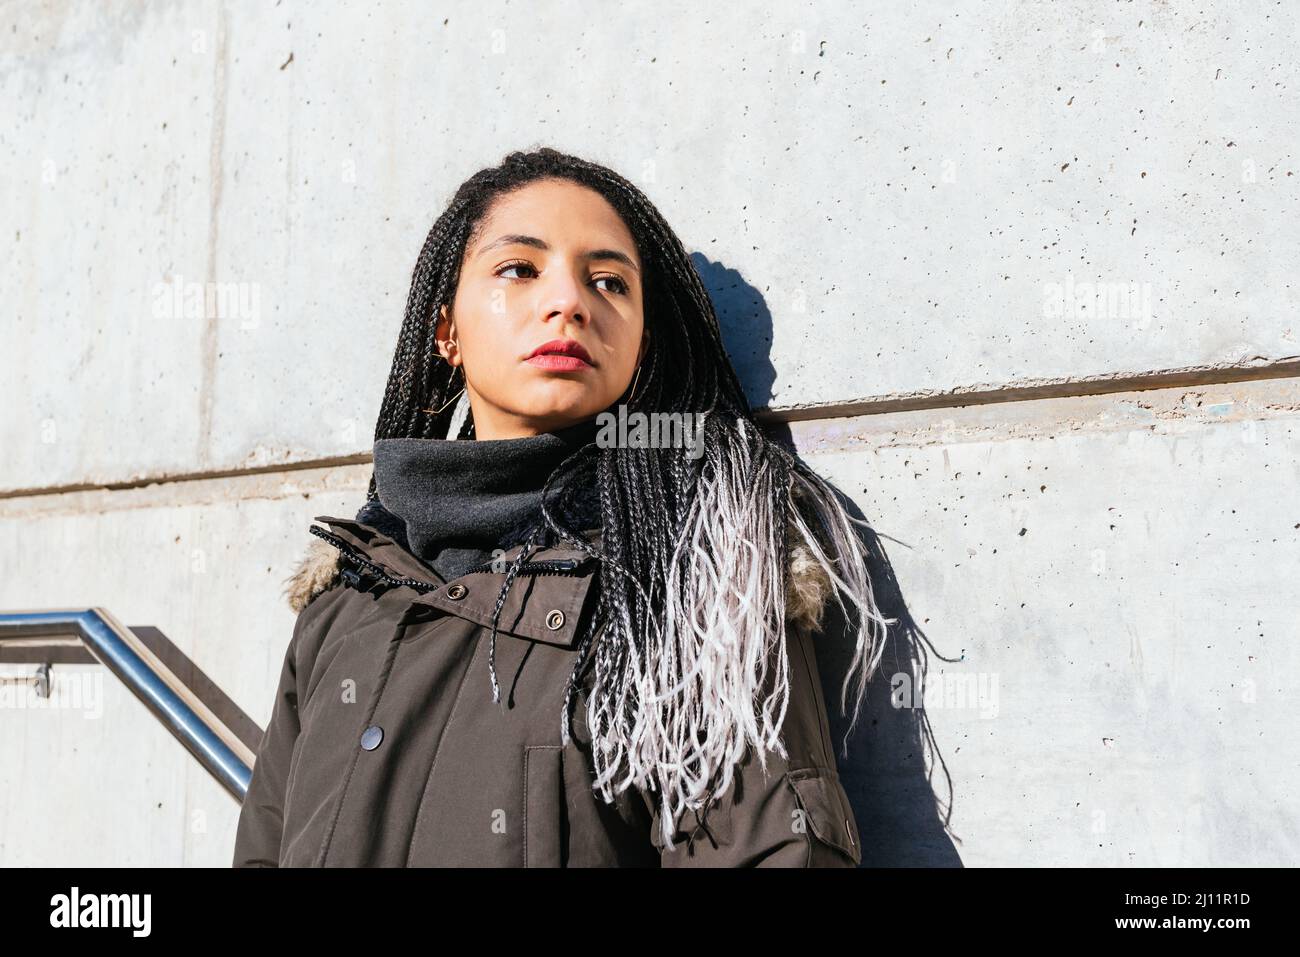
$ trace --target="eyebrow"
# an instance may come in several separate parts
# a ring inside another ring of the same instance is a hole
[[[482,247],[477,255],[481,255],[497,247],[514,244],[525,245],[545,251],[551,248],[548,243],[537,237],[524,234],[505,234]],[[590,250],[581,257],[587,260],[610,260],[620,262],[639,273],[639,269],[635,262],[626,254],[619,250],[607,248]]]

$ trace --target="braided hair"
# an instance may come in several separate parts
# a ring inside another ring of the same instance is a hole
[[[631,232],[643,265],[644,312],[650,344],[625,403],[630,412],[704,414],[699,449],[582,446],[555,470],[542,493],[541,518],[508,568],[496,602],[489,655],[493,700],[500,700],[494,662],[497,621],[510,586],[535,545],[554,534],[599,559],[597,607],[582,630],[560,717],[562,740],[569,744],[572,701],[582,679],[594,669],[586,710],[597,788],[606,802],[631,785],[659,793],[660,831],[668,848],[681,811],[706,807],[730,787],[737,766],[750,748],[766,769],[765,751],[786,755],[780,734],[789,698],[786,628],[787,534],[796,532],[833,586],[832,595],[856,630],[855,653],[840,695],[844,711],[855,671],[853,730],[869,678],[880,660],[886,624],[873,600],[865,545],[836,490],[794,455],[762,435],[725,350],[711,300],[678,237],[640,189],[611,169],[550,148],[514,152],[465,181],[429,231],[416,263],[374,438],[435,437],[473,438],[473,418],[446,406],[464,385],[463,368],[442,362],[435,339],[438,310],[454,299],[462,258],[494,200],[540,179],[562,178],[595,190],[613,206]],[[599,549],[565,519],[565,507],[579,487],[594,488],[601,528]],[[553,485],[563,489],[554,505],[547,500]],[[373,474],[367,502],[378,498]],[[586,486],[565,479],[585,475]]]

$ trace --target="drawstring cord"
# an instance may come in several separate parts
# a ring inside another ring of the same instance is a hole
[[[495,652],[499,618],[507,595],[522,565],[537,550],[536,539],[544,526],[535,524],[518,556],[507,571],[506,579],[498,595],[493,615],[489,646],[489,675],[494,703],[500,704],[500,690],[496,675],[495,662]]]

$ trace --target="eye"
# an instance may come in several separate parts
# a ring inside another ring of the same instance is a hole
[[[616,288],[607,291],[612,291],[620,295],[627,295],[629,290],[626,282],[621,277],[612,274],[595,277],[594,282],[612,281],[616,284]]]
[[[513,270],[525,270],[534,278],[537,274],[536,270],[529,262],[520,260],[506,263],[496,269],[493,275],[515,280],[526,278],[529,276],[516,276],[506,275]],[[614,288],[605,290],[621,295],[626,295],[630,292],[628,285],[620,276],[613,274],[593,277],[593,282],[611,282],[615,284]]]
[[[532,265],[525,261],[514,261],[503,265],[495,271],[495,275],[502,276],[507,272],[514,269],[524,269],[529,270],[535,273],[536,271]],[[505,278],[517,279],[524,277],[512,276],[506,276]]]

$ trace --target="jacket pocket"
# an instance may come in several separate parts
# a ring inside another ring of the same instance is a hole
[[[827,857],[826,848],[832,848],[851,860],[854,866],[859,865],[862,859],[860,837],[851,807],[837,772],[830,768],[810,767],[786,771],[786,778],[797,798],[811,842],[810,847],[809,866],[846,866],[848,862]]]
[[[563,867],[563,849],[565,845],[567,824],[566,799],[563,775],[562,746],[538,745],[524,747],[523,867]]]

